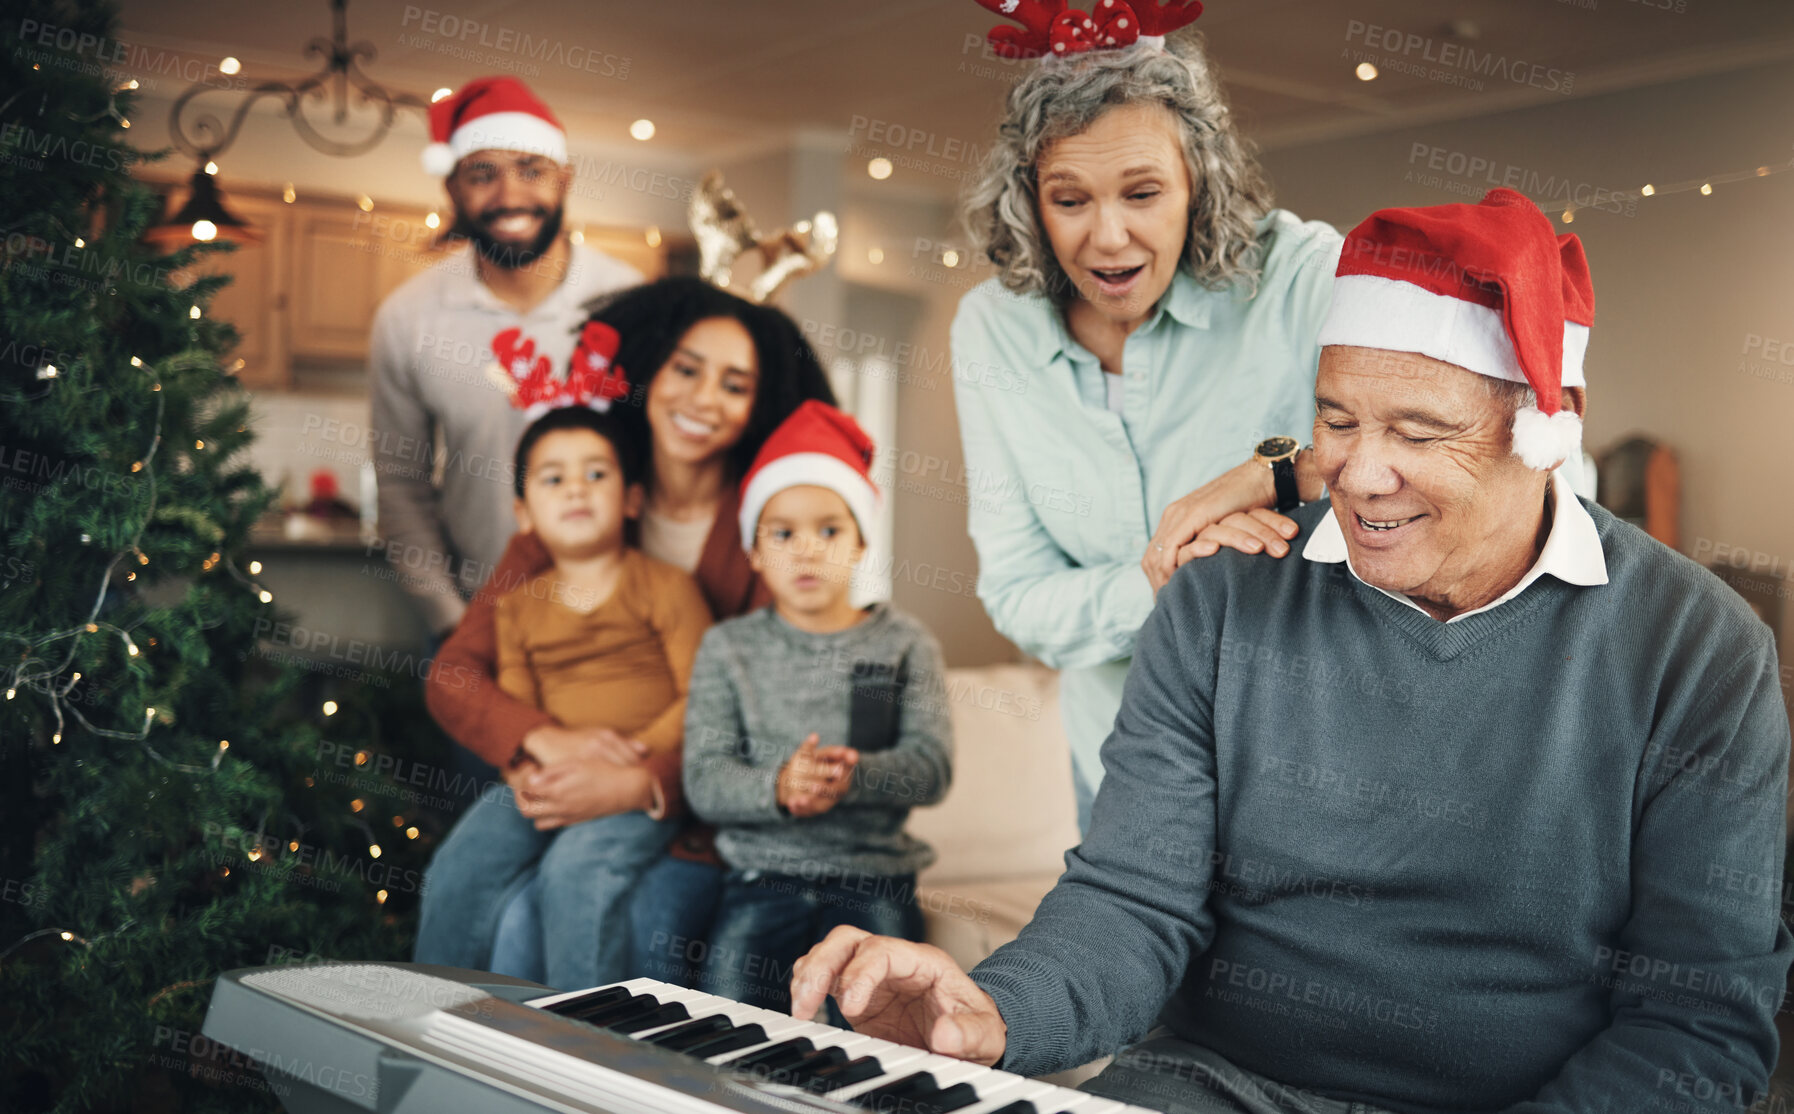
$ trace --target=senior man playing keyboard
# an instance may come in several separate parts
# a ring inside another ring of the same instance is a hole
[[[1052,1073],[1125,1049],[1086,1090],[1159,1110],[1333,1113],[1498,1110],[1513,1114],[1742,1110],[1766,1089],[1794,942],[1778,917],[1790,738],[1771,633],[1718,579],[1572,492],[1553,467],[1578,453],[1592,292],[1582,248],[1518,193],[1495,189],[1479,204],[1379,211],[1352,233],[1342,255],[1316,383],[1315,453],[1331,498],[1296,513],[1307,539],[1300,559],[1260,560],[1227,551],[1179,570],[1140,634],[1088,835],[1025,931],[966,975],[939,949],[839,928],[796,966],[793,1013],[808,1017],[831,992],[856,1030],[1024,1074]]]

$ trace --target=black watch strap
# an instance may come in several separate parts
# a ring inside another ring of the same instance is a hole
[[[1300,505],[1299,490],[1293,456],[1271,462],[1276,498],[1276,511],[1281,514],[1286,514]]]

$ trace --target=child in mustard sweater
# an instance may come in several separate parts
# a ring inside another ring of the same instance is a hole
[[[606,413],[577,406],[550,411],[527,428],[517,448],[515,481],[518,529],[536,534],[554,561],[553,568],[505,593],[496,603],[498,686],[509,696],[536,704],[566,727],[606,727],[635,740],[642,752],[677,750],[681,745],[690,675],[697,648],[712,617],[692,577],[625,544],[624,525],[641,507],[642,449],[628,426]],[[662,855],[678,824],[652,812],[632,811],[565,824],[528,817],[508,791],[481,799],[449,834],[430,866],[415,953],[419,962],[468,963],[470,943],[489,958],[503,905],[531,865],[536,866],[546,982],[568,990],[629,978],[629,932],[626,900],[642,870]],[[533,752],[519,757],[549,766],[572,755]]]

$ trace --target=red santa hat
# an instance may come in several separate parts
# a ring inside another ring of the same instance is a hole
[[[823,401],[806,400],[769,436],[743,480],[740,507],[740,530],[744,548],[751,551],[761,513],[770,499],[782,490],[798,486],[818,486],[839,493],[856,519],[863,540],[868,538],[879,504],[879,494],[869,475],[875,447],[870,437],[852,417]]]
[[[1595,306],[1586,256],[1576,235],[1556,235],[1550,222],[1534,203],[1515,191],[1497,187],[1477,203],[1383,210],[1371,215],[1347,236],[1337,271],[1330,311],[1317,339],[1320,345],[1343,345],[1420,353],[1486,376],[1531,385],[1538,404],[1521,408],[1514,418],[1513,449],[1529,467],[1546,471],[1580,452],[1581,420],[1562,406],[1562,388],[1585,386],[1584,361]]]
[[[429,124],[432,142],[423,150],[422,160],[427,173],[447,177],[462,158],[477,150],[494,149],[542,155],[564,165],[568,160],[564,128],[549,109],[521,81],[506,75],[473,80],[451,95],[428,106]]]

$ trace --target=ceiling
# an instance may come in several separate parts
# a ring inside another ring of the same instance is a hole
[[[629,144],[629,122],[646,117],[658,128],[642,159],[720,162],[782,147],[800,132],[832,136],[856,164],[883,153],[898,164],[889,181],[864,188],[947,196],[955,192],[988,137],[1005,92],[1025,65],[984,56],[981,34],[1001,21],[969,0],[633,0],[534,0],[419,1],[355,0],[348,10],[349,40],[366,40],[378,53],[365,71],[387,87],[421,93],[496,71],[523,75],[574,132],[597,143]],[[1246,132],[1267,148],[1471,116],[1794,58],[1794,2],[1771,0],[1212,0],[1201,23]],[[234,54],[250,80],[297,77],[318,67],[301,53],[306,42],[331,30],[327,0],[122,0],[120,40],[208,60]],[[1381,76],[1366,83],[1353,74],[1361,59],[1378,64]]]

